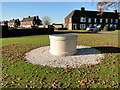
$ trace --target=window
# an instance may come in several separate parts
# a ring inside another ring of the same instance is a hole
[[[102,19],[100,19],[100,23],[102,23]]]
[[[113,19],[111,19],[111,23],[113,23]]]
[[[110,24],[110,27],[114,26],[112,25],[114,24]]]
[[[94,24],[95,28],[97,25],[98,24]]]
[[[106,23],[108,23],[108,19],[106,19]]]
[[[94,20],[95,24],[97,21],[96,17]]]
[[[93,26],[91,25],[93,24],[89,24],[89,27]]]
[[[76,30],[77,28],[77,24],[73,24],[73,30]]]
[[[91,18],[88,18],[88,22],[91,22]]]
[[[86,24],[80,24],[80,29],[85,29],[86,28]]]
[[[115,23],[118,23],[118,19],[115,19]]]
[[[81,17],[80,22],[86,22],[86,17]]]
[[[106,26],[109,26],[107,23]]]
[[[116,28],[117,26],[115,23],[114,27]]]

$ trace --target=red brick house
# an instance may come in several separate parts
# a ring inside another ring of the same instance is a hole
[[[7,26],[8,25],[8,21],[0,21],[0,26]]]
[[[8,27],[17,27],[21,24],[20,23],[19,19],[14,19],[9,21],[8,22]]]
[[[30,17],[29,15],[27,18],[23,18],[23,19],[20,24],[21,27],[30,28],[28,27],[40,25],[42,24],[42,22],[39,18],[38,16]]]
[[[119,25],[120,21],[119,16],[120,13],[117,12],[117,10],[115,10],[112,12],[103,12],[101,15],[99,11],[91,11],[85,10],[85,8],[83,7],[79,10],[75,10],[70,13],[65,19],[65,27],[69,29],[70,30],[85,29],[88,27],[93,26],[101,26],[102,28],[107,25],[107,26],[111,27],[109,26],[113,26],[117,29],[119,29],[120,27],[120,23]]]

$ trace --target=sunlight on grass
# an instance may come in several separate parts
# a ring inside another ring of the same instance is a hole
[[[94,65],[78,68],[60,68],[46,67],[35,65],[25,62],[24,57],[23,59],[24,53],[25,53],[33,49],[37,48],[41,46],[48,45],[50,44],[48,35],[36,35],[34,36],[15,37],[9,38],[5,38],[1,39],[3,42],[3,49],[2,54],[3,52],[2,60],[3,58],[2,67],[2,80],[3,78],[2,86],[5,88],[118,88],[118,59],[119,53],[112,52],[104,53],[105,57],[105,59],[101,61],[101,63]],[[110,46],[113,47],[117,47],[118,45],[118,35],[108,35],[92,34],[88,34],[70,33],[78,35],[78,44],[81,45],[85,45],[93,47],[97,47],[102,46],[106,47]]]
[[[36,44],[45,45],[49,45],[49,39],[48,35],[37,35],[35,36],[29,36],[19,37],[5,38],[2,39],[2,45],[4,46],[12,44]]]

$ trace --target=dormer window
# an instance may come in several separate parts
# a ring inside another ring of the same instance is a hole
[[[80,22],[86,22],[86,17],[81,17]]]

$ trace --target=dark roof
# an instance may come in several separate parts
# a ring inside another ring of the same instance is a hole
[[[33,17],[22,18],[24,19],[20,22],[30,21],[33,21],[34,19],[38,17],[38,16],[35,16]],[[40,18],[38,18],[38,19],[39,19]]]
[[[89,17],[93,18],[91,17],[95,18],[96,17],[97,18],[102,17],[111,18],[115,18],[116,17],[117,18],[119,13],[116,14],[112,12],[103,12],[103,14],[99,14],[101,13],[98,11],[82,11],[78,10],[74,10],[65,18],[75,17],[86,16],[84,17]]]
[[[34,17],[29,17],[31,18],[22,18],[24,19],[20,22],[30,21],[33,21],[34,19]]]
[[[12,20],[11,20],[7,23],[16,23],[14,22],[19,21],[19,19],[14,19]]]

